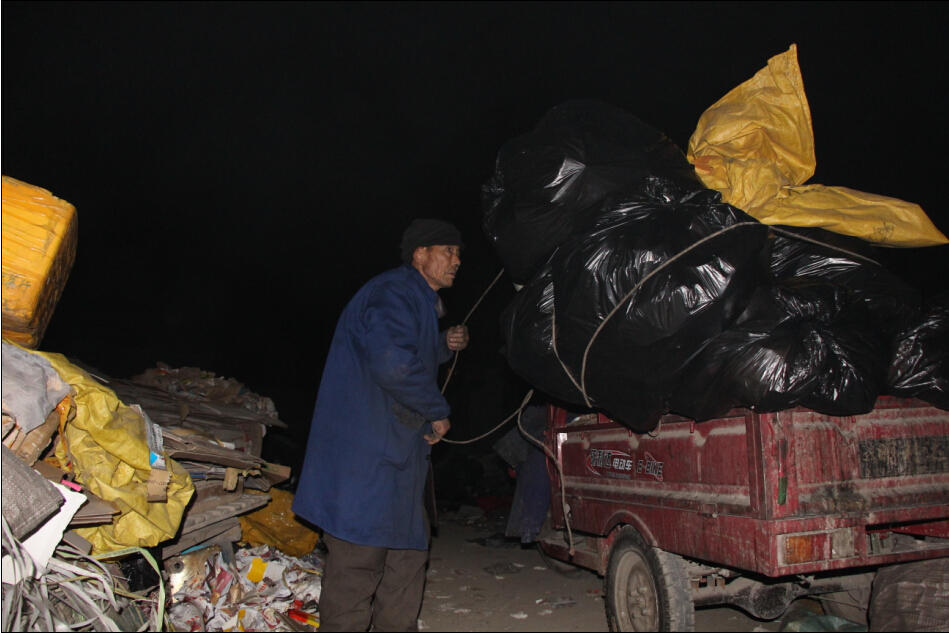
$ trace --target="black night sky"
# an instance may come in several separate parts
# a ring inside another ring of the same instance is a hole
[[[195,366],[237,379],[274,400],[283,420],[304,438],[333,326],[343,305],[366,279],[397,264],[399,235],[413,217],[443,217],[459,225],[467,244],[460,280],[444,294],[453,321],[460,321],[501,266],[481,230],[480,187],[492,172],[499,146],[529,130],[550,107],[572,98],[595,98],[620,106],[665,132],[684,150],[700,113],[795,42],[813,117],[819,167],[810,182],[843,186],[918,202],[942,231],[949,234],[946,204],[946,5],[939,3],[359,3],[2,3],[2,173],[47,189],[78,207],[79,254],[42,346],[117,376],[130,376],[163,361],[173,366]],[[513,292],[505,279],[471,320],[472,348],[462,356],[449,396],[455,410],[457,440],[491,426],[519,402],[522,390],[498,353],[497,315]],[[891,253],[893,271],[929,292],[949,287],[949,247]]]

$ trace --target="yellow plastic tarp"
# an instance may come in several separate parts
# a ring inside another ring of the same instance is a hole
[[[271,487],[269,493],[273,499],[269,504],[254,512],[239,517],[242,530],[242,540],[252,545],[272,545],[289,556],[300,557],[312,552],[319,539],[318,533],[300,522],[291,509],[294,494]]]
[[[46,190],[6,176],[2,176],[2,308],[2,325],[4,337],[22,345],[35,348],[39,344],[64,288],[74,261],[77,241],[77,218],[74,206]]]
[[[840,187],[804,183],[815,173],[816,159],[811,115],[798,62],[796,45],[792,44],[789,50],[770,59],[766,67],[727,94],[703,113],[689,142],[688,157],[705,185],[722,193],[725,201],[745,211],[763,223],[822,228],[887,246],[910,247],[932,246],[949,243],[919,205],[894,198]]]
[[[171,459],[164,459],[170,476],[166,501],[148,502],[147,483],[151,472],[150,451],[147,443],[145,421],[140,414],[120,401],[113,391],[103,386],[60,354],[36,352],[48,360],[63,379],[75,389],[76,416],[61,428],[55,454],[60,463],[67,471],[75,474],[75,480],[96,495],[115,504],[120,511],[111,524],[77,529],[79,534],[92,543],[94,554],[110,552],[131,546],[152,547],[175,536],[180,526],[185,509],[195,490],[187,471]]]

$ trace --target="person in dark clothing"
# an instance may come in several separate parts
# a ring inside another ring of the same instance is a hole
[[[441,220],[419,219],[408,227],[402,236],[402,266],[379,275],[367,282],[346,306],[338,322],[324,368],[293,511],[323,529],[327,553],[320,604],[321,630],[417,631],[429,544],[429,523],[424,510],[423,495],[432,447],[450,430],[449,406],[436,384],[439,365],[467,346],[469,337],[465,325],[438,332],[438,290],[452,286],[460,264],[461,239],[457,228]]]
[[[546,519],[550,504],[550,485],[547,468],[546,455],[542,449],[524,437],[524,432],[542,445],[547,424],[547,404],[536,400],[524,408],[520,425],[509,430],[492,448],[516,471],[516,485],[504,537],[519,538],[522,544],[528,544],[536,541]]]

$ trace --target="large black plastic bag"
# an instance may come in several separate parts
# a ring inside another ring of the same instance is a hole
[[[874,252],[863,241],[822,230],[781,227],[801,237],[780,236],[775,240],[771,266],[774,282],[781,292],[775,294],[787,312],[805,328],[813,329],[821,335],[821,346],[812,361],[817,378],[809,392],[800,394],[800,405],[831,415],[852,415],[871,411],[878,395],[885,391],[887,369],[894,337],[901,328],[917,316],[920,299],[918,293],[873,260]]]
[[[554,320],[554,287],[549,263],[515,297],[501,315],[502,330],[506,343],[504,352],[510,366],[518,375],[553,399],[569,404],[585,407],[578,367],[568,368],[559,361],[553,342],[553,332],[556,326],[557,340],[561,341],[570,334],[565,334],[560,322]],[[644,431],[653,428],[659,416],[667,411],[663,393],[653,389],[626,391],[624,386],[624,409],[632,409],[632,418]],[[615,369],[614,382],[623,382],[628,359],[624,359],[623,364]],[[596,402],[599,407],[608,410],[609,406]]]
[[[844,303],[840,305],[829,305],[811,302],[799,307],[788,306],[794,314],[816,313],[834,314],[846,308],[866,309],[870,320],[865,327],[877,329],[890,338],[919,316],[920,294],[878,263],[880,250],[857,238],[845,236],[821,229],[783,226],[778,228],[785,232],[774,240],[770,266],[774,283],[802,288],[808,283],[820,286],[831,285]]]
[[[556,250],[544,271],[527,286],[503,316],[508,342],[508,361],[517,372],[545,392],[578,405],[584,404],[582,393],[553,354],[550,321],[555,321],[558,356],[577,382],[584,384],[591,402],[636,431],[651,430],[665,411],[681,370],[711,339],[729,326],[743,309],[747,298],[767,272],[766,246],[768,229],[743,212],[720,201],[720,195],[713,191],[688,192],[666,179],[647,178],[641,190],[606,200],[590,230],[569,239]],[[593,335],[615,307],[635,286],[656,271],[607,322],[595,339],[587,359],[585,382],[582,373],[584,352]],[[707,242],[688,250],[707,236]]]
[[[801,238],[778,235],[772,245],[770,282],[759,289],[733,328],[719,335],[683,370],[681,385],[670,405],[675,412],[700,420],[720,416],[734,406],[747,406],[763,411],[776,411],[800,405],[831,415],[852,415],[871,411],[878,395],[884,391],[889,352],[896,330],[914,316],[919,297],[915,292],[878,265],[862,257],[863,243],[819,230],[794,230]]]
[[[888,373],[888,388],[890,393],[904,397],[917,397],[949,411],[949,293],[942,293],[934,298],[918,321],[908,326],[897,336],[895,351]]]
[[[565,402],[582,403],[582,397],[557,360],[552,344],[554,289],[549,266],[545,266],[541,273],[517,293],[501,315],[502,333],[505,340],[504,354],[512,370],[536,388],[540,389],[548,395]]]
[[[526,283],[540,268],[557,246],[573,233],[585,229],[596,218],[601,201],[613,193],[639,189],[647,177],[659,175],[689,190],[695,191],[704,189],[681,150],[662,133],[619,108],[594,101],[571,101],[551,109],[531,132],[508,141],[499,151],[494,174],[483,188],[483,230],[495,246],[508,274],[518,284]]]

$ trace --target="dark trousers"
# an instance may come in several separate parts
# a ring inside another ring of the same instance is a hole
[[[328,551],[323,572],[321,594],[319,602],[320,631],[367,631],[371,623],[373,631],[417,631],[417,619],[420,611],[425,579],[425,569],[428,557],[428,550],[394,549],[353,544],[324,533],[324,541]]]

